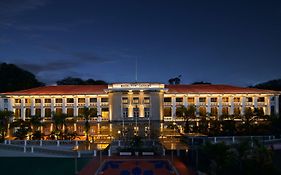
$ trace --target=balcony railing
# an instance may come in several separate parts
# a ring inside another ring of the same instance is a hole
[[[229,106],[231,104],[228,102],[222,102],[222,105],[225,106]]]
[[[201,106],[205,106],[206,104],[206,102],[199,102],[198,105]]]
[[[265,106],[267,104],[264,102],[257,102],[257,105],[260,106]]]
[[[217,106],[219,104],[216,102],[210,102],[210,105],[213,106]]]
[[[101,106],[108,106],[108,102],[101,102]]]
[[[234,102],[232,103],[236,106],[240,106],[241,104],[241,102]]]
[[[164,102],[165,107],[166,106],[169,106],[173,103],[169,102]]]
[[[178,106],[183,105],[183,102],[176,102],[177,107]]]
[[[44,106],[46,107],[50,107],[51,105],[51,103],[45,103]]]
[[[248,106],[252,106],[253,104],[253,102],[245,102],[245,105]]]

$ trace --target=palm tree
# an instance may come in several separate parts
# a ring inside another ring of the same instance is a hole
[[[55,125],[55,129],[54,134],[59,137],[62,137],[64,131],[63,130],[64,127],[66,127],[66,122],[67,114],[61,113],[63,114],[57,113],[53,113],[53,124]]]
[[[27,136],[31,129],[30,128],[30,123],[29,121],[25,121],[25,120],[20,119],[18,120],[17,120],[12,123],[11,122],[10,128],[17,128],[16,133],[15,131],[14,135],[16,138],[21,140],[26,139]]]
[[[1,111],[0,109],[0,125],[1,139],[0,141],[4,140],[9,128],[10,127],[8,127],[12,117],[13,117],[13,112],[9,111]]]
[[[86,138],[87,143],[89,140],[90,122],[89,124],[90,117],[97,117],[97,112],[96,108],[92,108],[84,107],[83,110],[83,114],[82,112],[81,117],[83,117],[85,121],[84,126],[84,127]]]
[[[37,115],[33,115],[35,116],[31,116],[29,122],[31,126],[31,128],[33,135],[33,139],[41,139],[42,134],[40,130],[39,129],[40,126],[42,126],[41,120],[41,116]]]

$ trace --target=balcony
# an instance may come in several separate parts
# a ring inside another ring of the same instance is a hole
[[[183,105],[183,102],[176,102],[176,106],[180,106]]]
[[[171,106],[172,103],[170,102],[164,102],[164,106]]]
[[[210,102],[210,105],[213,106],[217,106],[219,104],[216,102]]]
[[[62,103],[56,103],[55,106],[62,106]]]
[[[245,105],[248,106],[253,106],[253,102],[245,102]]]
[[[108,102],[101,102],[101,106],[108,106]]]
[[[240,106],[241,104],[241,102],[233,102],[234,106]]]
[[[74,106],[74,103],[67,103],[66,106]]]
[[[44,106],[46,107],[50,107],[51,105],[51,103],[45,103]]]
[[[91,104],[90,102],[90,106],[92,106],[96,107],[97,105],[97,103],[96,102],[92,102]]]
[[[42,103],[35,103],[35,107],[36,105],[37,107],[42,105],[40,104]]]
[[[229,106],[231,104],[228,102],[222,102],[222,106]]]
[[[257,105],[260,106],[265,106],[267,104],[264,102],[257,102]]]
[[[198,105],[201,106],[206,106],[206,102],[199,102]]]
[[[31,103],[25,103],[25,107],[30,107],[31,105]]]
[[[78,103],[78,106],[85,106],[85,103]]]

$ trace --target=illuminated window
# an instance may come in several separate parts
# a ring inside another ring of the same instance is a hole
[[[246,98],[247,102],[252,102],[253,100],[253,98],[252,97],[248,97]]]
[[[224,115],[228,115],[228,110],[229,112],[228,107],[223,107],[222,110],[222,114]]]
[[[149,97],[145,97],[144,100],[144,104],[149,104],[150,102],[150,98]]]
[[[78,98],[78,103],[85,103],[85,98]]]
[[[29,104],[30,102],[31,104],[31,100],[29,99],[25,99],[25,103]]]
[[[263,97],[259,97],[257,100],[257,102],[265,102],[265,98]]]
[[[128,104],[128,98],[127,97],[123,97],[122,100],[123,105],[124,104]]]
[[[45,99],[45,103],[51,103],[51,99]]]
[[[165,97],[164,100],[164,102],[171,102],[171,98],[169,97]]]
[[[84,112],[84,108],[78,108],[78,116],[82,116]]]
[[[15,103],[21,103],[21,99],[15,99]]]
[[[227,97],[222,97],[222,102],[228,102],[229,100],[229,98]]]
[[[240,102],[240,97],[234,97],[234,102]]]
[[[22,109],[18,108],[16,109],[15,110],[15,118],[17,119],[21,117],[21,110]]]
[[[199,102],[206,102],[206,97],[200,97],[199,100]]]
[[[35,115],[37,116],[41,116],[41,109],[40,108],[36,108],[35,111]]]
[[[73,108],[67,108],[67,116],[70,117],[74,116],[74,112]]]
[[[206,107],[201,107],[203,106],[199,107],[199,115],[202,116],[206,116]]]
[[[97,102],[97,98],[90,98],[90,103],[96,103]]]
[[[56,103],[62,103],[62,98],[57,98],[56,101]]]
[[[41,103],[41,99],[35,99],[35,103]]]
[[[212,107],[211,110],[211,115],[213,116],[217,116],[218,112],[218,111],[217,107]]]
[[[172,116],[172,111],[170,107],[168,108],[164,108],[164,116],[168,116],[168,117]]]
[[[133,116],[135,117],[139,117],[139,108],[133,108]]]
[[[51,117],[51,108],[45,108],[45,117]]]
[[[67,98],[67,103],[74,103],[74,99],[72,98]]]
[[[188,103],[194,103],[195,99],[194,101],[194,97],[188,97],[187,101],[188,99]]]
[[[241,112],[239,107],[235,107],[234,110],[234,114],[235,116],[239,116]]]
[[[56,108],[56,114],[61,115],[62,113],[62,108]]]
[[[217,102],[217,98],[211,98],[211,102]]]
[[[140,103],[139,102],[139,98],[138,97],[134,97],[133,99],[133,103],[136,104]]]
[[[25,112],[25,116],[26,118],[30,118],[31,114],[31,109],[30,108],[26,108]]]

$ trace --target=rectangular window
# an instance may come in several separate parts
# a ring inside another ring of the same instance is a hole
[[[171,102],[171,98],[170,97],[166,97],[165,99],[164,97],[164,102]]]
[[[40,108],[36,108],[35,111],[35,115],[37,116],[41,116],[41,109]]]
[[[228,102],[229,98],[227,97],[222,97],[222,102]]]
[[[176,102],[183,102],[183,98],[176,98]]]
[[[45,108],[45,117],[51,117],[51,108]]]
[[[97,102],[97,98],[90,98],[90,103],[96,103]]]
[[[265,102],[265,98],[263,97],[258,97],[257,102]]]
[[[253,98],[252,97],[248,97],[246,98],[247,102],[253,102]]]
[[[74,99],[72,98],[67,98],[67,103],[74,103]]]
[[[108,102],[108,98],[101,98],[101,102]]]
[[[8,99],[4,99],[4,103],[8,103]]]
[[[35,99],[35,103],[41,103],[41,99]]]
[[[144,113],[146,118],[147,116],[147,119],[150,115],[150,108],[144,108]]]
[[[78,103],[85,103],[85,98],[78,98]]]
[[[21,103],[21,99],[15,99],[15,103]]]
[[[234,97],[234,102],[240,102],[240,97]]]
[[[45,99],[45,103],[51,103],[51,99]]]
[[[211,102],[217,102],[217,98],[211,98]]]
[[[136,104],[140,103],[139,102],[139,98],[138,97],[134,97],[133,99],[133,103]]]
[[[150,104],[150,97],[145,97],[144,100],[144,104]]]
[[[128,117],[128,108],[123,108],[123,116],[124,118]]]
[[[188,103],[194,103],[194,97],[188,97]]]
[[[123,97],[122,100],[122,104],[128,104],[128,98],[127,97]]]
[[[30,102],[31,104],[31,100],[29,99],[25,99],[25,103],[29,104]]]
[[[62,103],[62,98],[57,98],[56,101],[56,103]]]
[[[206,97],[200,97],[199,100],[199,102],[206,102]]]

